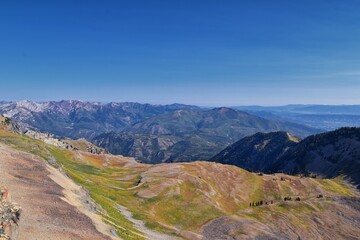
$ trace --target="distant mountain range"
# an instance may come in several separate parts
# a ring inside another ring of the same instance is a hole
[[[66,100],[58,102],[53,101],[37,103],[30,101],[6,102],[0,102],[0,113],[25,126],[37,129],[38,130],[52,133],[61,137],[78,138],[85,138],[90,139],[102,133],[111,131],[120,132],[131,125],[157,115],[182,109],[201,110],[201,108],[194,106],[178,104],[164,105],[156,105],[133,103],[128,102],[122,103],[113,103],[86,102],[74,100]]]
[[[360,105],[318,105],[312,104],[306,105],[296,104],[291,105],[277,106],[236,106],[232,108],[242,110],[262,111],[285,112],[299,113],[306,114],[339,114],[344,115],[342,114],[360,115]]]
[[[253,171],[258,171],[270,173],[281,172],[293,174],[300,174],[318,176],[329,178],[333,178],[341,175],[350,179],[351,181],[360,186],[360,128],[342,128],[337,130],[308,137],[301,141],[284,132],[270,133],[260,133],[246,137],[226,148],[209,160],[212,161],[235,165]]]
[[[21,101],[17,102],[0,102],[0,113],[18,122],[21,126],[33,128],[40,131],[52,133],[62,138],[85,138],[115,154],[131,156],[138,160],[150,163],[206,160],[228,145],[244,137],[258,132],[287,131],[299,137],[304,137],[320,131],[300,124],[275,119],[271,120],[229,108],[220,108],[208,109],[195,106],[178,104],[164,105],[156,105],[133,103],[106,103],[71,101],[49,102],[37,103],[29,101]]]

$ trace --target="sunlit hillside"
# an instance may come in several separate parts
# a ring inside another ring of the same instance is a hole
[[[96,209],[106,223],[114,227],[118,236],[124,239],[171,239],[175,238],[196,239],[225,239],[230,236],[238,239],[260,237],[277,237],[293,239],[299,236],[306,239],[313,239],[322,236],[327,239],[349,236],[357,236],[360,232],[358,223],[352,221],[359,217],[359,210],[349,207],[358,197],[356,190],[340,178],[329,180],[297,177],[280,174],[266,175],[252,173],[233,166],[205,162],[177,163],[154,165],[140,164],[129,158],[104,154],[100,155],[63,149],[1,129],[0,134],[0,142],[16,149],[34,154],[58,169],[89,191],[91,197],[100,206]]]

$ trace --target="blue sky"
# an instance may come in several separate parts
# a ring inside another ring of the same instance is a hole
[[[6,0],[0,2],[0,74],[1,100],[12,100],[27,99],[39,101],[69,99],[96,101],[132,101],[164,104],[175,102],[207,106],[234,105],[276,105],[296,103],[344,104],[360,104],[360,0],[326,0],[309,1],[251,0],[246,1],[184,0],[161,1],[137,0],[131,1],[109,0],[103,1],[81,0],[44,1]]]

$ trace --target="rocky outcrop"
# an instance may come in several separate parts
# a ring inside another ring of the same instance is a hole
[[[99,147],[83,138],[75,140],[69,139],[62,140],[66,143],[81,151],[88,152],[94,154],[102,154],[109,153],[103,148]]]
[[[21,133],[23,128],[18,124],[12,121],[11,120],[10,118],[2,116],[1,114],[0,117],[0,126],[4,127],[13,132],[20,133]]]
[[[18,223],[20,219],[21,209],[19,205],[10,201],[9,200],[9,195],[8,191],[6,187],[0,187],[0,240],[16,240],[18,236]]]
[[[4,127],[12,132],[25,135],[34,139],[36,139],[57,147],[64,148],[70,150],[78,150],[87,152],[95,154],[103,154],[108,152],[106,150],[91,143],[84,139],[73,140],[69,139],[64,140],[56,137],[53,134],[36,131],[26,127],[24,127],[13,121],[9,117],[0,116],[0,126]]]
[[[60,139],[54,137],[54,135],[47,133],[43,133],[31,130],[26,130],[24,133],[24,135],[35,139],[40,140],[48,144],[50,144],[58,147],[67,149],[72,150],[77,150],[76,148],[67,143]]]

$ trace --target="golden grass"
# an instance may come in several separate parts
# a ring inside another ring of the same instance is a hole
[[[354,191],[350,186],[345,183],[342,177],[337,177],[339,178],[331,179],[310,179],[313,181],[317,184],[321,186],[323,189],[332,194],[343,196],[353,196],[355,195]]]

